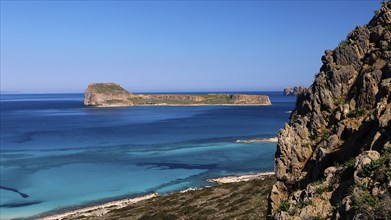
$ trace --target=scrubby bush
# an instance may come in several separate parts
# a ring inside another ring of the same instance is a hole
[[[348,45],[349,41],[348,40],[344,40],[342,41],[341,41],[339,45],[343,47]]]
[[[365,110],[358,108],[350,111],[349,112],[347,115],[348,118],[352,118],[361,116],[365,115],[366,111],[365,113]]]
[[[290,203],[287,201],[283,201],[279,207],[278,211],[281,211],[279,212],[284,211],[288,211],[290,208]]]
[[[363,177],[367,177],[369,176],[376,170],[384,164],[385,164],[386,160],[386,158],[385,157],[381,157],[380,159],[372,161],[371,163],[364,165],[362,169],[359,173],[359,176]]]

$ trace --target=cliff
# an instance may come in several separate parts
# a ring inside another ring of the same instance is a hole
[[[326,50],[322,60],[323,64],[313,83],[306,92],[298,95],[295,109],[291,114],[289,123],[278,133],[278,144],[275,156],[275,171],[278,182],[273,186],[269,199],[269,217],[276,219],[371,219],[385,219],[391,217],[391,122],[391,13],[391,2],[385,2],[367,26],[357,26],[335,50]]]
[[[292,95],[297,95],[305,92],[308,90],[303,86],[294,86],[296,87],[291,88],[293,87],[288,87],[284,88],[283,93],[283,94],[287,96]]]
[[[272,105],[268,96],[260,95],[234,94],[207,94],[203,95],[181,94],[138,94],[130,93],[117,84],[111,83],[91,83],[86,90],[84,98],[84,105],[89,106],[109,107],[143,105]]]

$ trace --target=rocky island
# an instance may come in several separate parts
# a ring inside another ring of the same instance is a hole
[[[323,65],[312,86],[305,92],[298,95],[295,109],[291,114],[289,123],[278,134],[278,144],[275,156],[275,171],[277,182],[272,189],[269,201],[269,219],[389,219],[391,215],[391,55],[391,2],[387,1],[377,12],[368,25],[356,27],[338,47],[333,50],[326,50],[322,59]]]
[[[180,105],[186,106],[197,105],[271,105],[271,102],[268,96],[262,95],[234,94],[207,94],[203,95],[183,94],[139,94],[131,93],[124,89],[120,85],[113,83],[91,83],[86,90],[84,98],[84,105],[88,106],[105,107],[133,106],[154,105],[169,105],[173,106]]]

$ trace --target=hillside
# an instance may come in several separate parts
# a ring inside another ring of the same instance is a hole
[[[278,134],[278,145],[275,157],[275,169],[277,182],[273,187],[269,200],[269,217],[277,219],[354,219],[386,219],[391,217],[391,171],[390,167],[391,147],[391,94],[391,2],[385,2],[372,19],[366,26],[357,26],[338,47],[333,50],[326,50],[322,60],[323,64],[313,83],[307,91],[298,96],[295,110],[292,112],[289,123]]]

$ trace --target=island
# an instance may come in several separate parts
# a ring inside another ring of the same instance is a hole
[[[88,106],[103,107],[112,107],[135,106],[151,106],[155,105],[178,106],[207,105],[253,105],[251,106],[260,105],[271,105],[271,102],[268,96],[262,95],[238,94],[196,94],[137,94],[129,92],[123,88],[119,84],[111,83],[91,83],[86,90],[84,98],[84,105]]]

